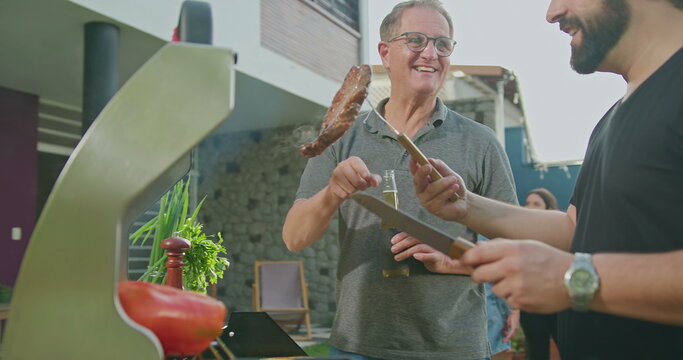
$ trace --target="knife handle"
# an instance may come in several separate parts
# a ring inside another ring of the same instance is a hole
[[[457,237],[455,241],[451,245],[447,255],[453,259],[458,259],[463,256],[466,251],[474,247],[473,243],[461,237]]]
[[[398,142],[407,150],[416,161],[419,165],[426,165],[430,163],[427,158],[415,144],[403,133],[398,133],[397,138]],[[430,175],[432,180],[433,181],[440,180],[443,176],[432,166],[432,171]],[[450,201],[454,202],[459,199],[459,195],[454,193],[449,199]]]

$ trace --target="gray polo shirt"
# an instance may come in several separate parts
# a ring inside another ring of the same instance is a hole
[[[487,336],[484,289],[467,276],[431,273],[418,261],[412,258],[406,261],[410,269],[409,277],[382,277],[382,269],[393,266],[389,240],[398,231],[380,228],[380,219],[350,199],[339,208],[339,239],[340,255],[337,272],[337,311],[330,340],[330,344],[342,350],[385,359],[477,359],[489,356]],[[517,204],[513,179],[508,159],[492,130],[452,111],[438,99],[431,120],[412,138],[416,145],[429,157],[441,159],[464,179],[468,189],[483,196]],[[326,186],[337,163],[356,155],[364,161],[372,173],[381,175],[385,169],[395,169],[400,208],[445,231],[476,242],[476,234],[461,224],[440,219],[421,207],[412,186],[412,177],[408,169],[410,156],[373,112],[362,114],[345,135],[322,154],[309,160],[301,178],[297,199],[309,198]],[[382,186],[366,190],[373,195],[381,198]],[[388,98],[378,105],[383,108]]]

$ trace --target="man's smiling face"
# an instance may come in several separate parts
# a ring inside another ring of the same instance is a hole
[[[566,1],[562,9],[564,13],[555,17],[552,22],[559,22],[560,29],[573,37],[570,44],[572,49],[571,62],[572,68],[579,73],[584,74],[592,73],[598,70],[610,51],[619,41],[627,29],[630,21],[630,9],[627,0],[582,0],[586,4],[581,5],[582,1]],[[560,3],[563,1],[556,1],[553,3]],[[549,9],[549,17],[551,16]]]
[[[434,42],[430,40],[426,48],[418,53],[409,49],[404,38],[400,38],[385,45],[385,56],[382,56],[384,64],[388,71],[392,82],[392,93],[410,96],[415,96],[436,95],[441,87],[448,72],[450,61],[449,57],[439,57],[434,47]],[[439,13],[433,9],[422,7],[415,7],[404,10],[401,16],[400,25],[394,36],[407,32],[420,32],[430,37],[450,37],[450,31],[447,20]]]

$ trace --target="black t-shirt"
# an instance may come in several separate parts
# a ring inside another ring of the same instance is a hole
[[[600,121],[592,133],[586,154],[571,201],[577,211],[577,223],[571,252],[653,253],[683,249],[683,49],[681,49],[644,82],[629,98],[616,104]],[[561,314],[559,324],[562,359],[683,359],[683,327],[670,326],[592,312],[580,313],[569,310]],[[637,274],[638,268],[628,270]]]

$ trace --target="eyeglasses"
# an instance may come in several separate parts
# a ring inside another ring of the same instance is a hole
[[[392,42],[405,37],[407,47],[412,51],[418,53],[423,51],[427,46],[429,41],[432,40],[438,56],[443,57],[450,56],[457,41],[447,37],[439,37],[433,38],[419,32],[405,32],[387,41]]]

